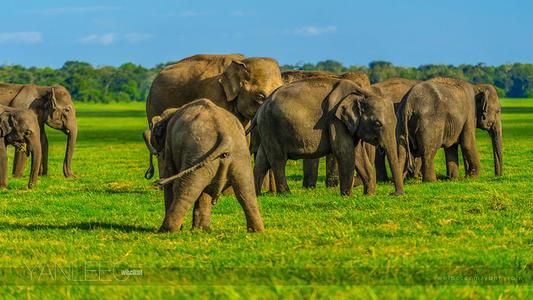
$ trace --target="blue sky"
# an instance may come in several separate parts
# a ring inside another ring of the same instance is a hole
[[[242,53],[248,56],[268,56],[276,58],[281,64],[318,61],[328,59],[335,59],[347,65],[365,65],[374,60],[386,60],[399,65],[415,66],[431,63],[457,64],[482,62],[492,65],[514,62],[533,63],[533,1],[505,0],[437,1],[403,0],[344,1],[336,0],[312,1],[241,1],[131,0],[127,1],[81,0],[5,0],[0,11],[0,64],[21,64],[27,66],[43,66],[60,67],[66,60],[81,60],[97,65],[118,65],[128,62],[149,66],[178,59],[197,53]]]

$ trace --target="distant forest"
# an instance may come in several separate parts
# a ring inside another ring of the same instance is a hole
[[[32,67],[28,68],[18,65],[6,65],[0,66],[0,82],[15,83],[32,83],[40,85],[60,84],[65,86],[71,93],[75,101],[84,102],[101,102],[105,103],[114,102],[144,101],[148,94],[151,83],[161,68],[169,64],[160,64],[152,68],[148,68],[130,63],[124,64],[118,67],[108,66],[95,67],[88,63],[75,61],[68,61],[61,68],[55,69],[47,67]],[[523,98],[533,98],[533,64],[508,64],[497,66],[487,66],[483,64],[471,65],[422,65],[418,67],[410,67],[396,66],[389,62],[383,61],[375,61],[366,66],[351,66],[347,67],[335,60],[326,60],[314,64],[310,63],[281,66],[282,71],[291,70],[321,70],[336,73],[351,71],[363,71],[368,75],[372,84],[392,77],[400,77],[423,80],[438,76],[446,76],[459,78],[475,83],[492,83],[497,89],[500,97]]]

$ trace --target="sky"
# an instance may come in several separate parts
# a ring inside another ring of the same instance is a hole
[[[3,0],[0,12],[0,64],[18,64],[26,66],[40,66],[61,67],[65,61],[75,60],[88,62],[96,66],[111,65],[116,66],[129,62],[149,67],[163,62],[174,61],[198,53],[241,53],[247,56],[264,56],[276,58],[280,64],[298,64],[333,59],[348,65],[365,65],[374,60],[389,61],[397,65],[414,66],[425,64],[478,64],[497,65],[516,62],[533,63],[533,1],[457,0],[405,0],[401,1],[387,0],[359,1],[324,0],[319,1],[279,0],[258,1],[228,0],[197,1],[177,0],[69,0]]]

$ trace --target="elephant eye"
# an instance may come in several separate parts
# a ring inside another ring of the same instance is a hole
[[[64,109],[64,113],[69,113],[70,111],[70,107],[69,109],[68,107]]]
[[[25,136],[30,136],[32,132],[30,130],[26,130],[24,133]]]
[[[260,93],[258,95],[258,99],[256,101],[260,104],[262,104],[264,101],[266,97],[264,94]]]
[[[381,128],[382,127],[382,123],[381,122],[376,120],[375,122],[374,120],[374,126],[378,128]]]

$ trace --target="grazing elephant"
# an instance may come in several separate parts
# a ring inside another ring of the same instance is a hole
[[[243,208],[247,222],[247,230],[256,232],[264,230],[264,226],[260,215],[255,193],[252,168],[250,163],[251,159],[243,127],[238,119],[229,112],[206,99],[200,99],[191,102],[174,111],[167,112],[164,117],[153,126],[148,148],[161,156],[161,178],[157,183],[164,187],[165,201],[165,217],[160,232],[175,231],[180,229],[187,210],[194,204],[197,210],[203,194],[215,202],[223,190],[229,186],[233,187],[237,199]],[[198,217],[195,211],[192,219]],[[193,220],[193,227],[197,222]]]
[[[75,108],[70,94],[67,89],[60,85],[48,86],[39,86],[31,84],[0,84],[0,104],[15,108],[26,109],[31,109],[37,116],[40,128],[40,137],[42,153],[42,165],[40,171],[40,175],[47,175],[48,171],[48,140],[45,131],[45,124],[55,129],[60,130],[67,135],[67,140],[66,151],[63,166],[63,173],[65,177],[73,177],[74,175],[71,168],[71,164],[76,142],[77,134],[77,125]],[[23,175],[25,165],[26,157],[22,152],[16,151],[14,160],[13,173],[14,177],[19,177]]]
[[[502,173],[501,139],[501,107],[494,89],[487,85],[474,85],[462,80],[442,77],[437,77],[414,86],[405,97],[400,106],[398,114],[399,118],[399,149],[400,163],[404,166],[412,165],[411,155],[422,158],[422,175],[424,181],[435,181],[436,177],[434,169],[433,159],[438,149],[443,147],[445,151],[448,178],[458,178],[458,146],[461,146],[467,177],[478,177],[480,165],[479,155],[476,147],[475,128],[482,128],[489,131],[493,140],[493,147],[495,163],[495,172],[498,177]]]
[[[199,98],[205,98],[209,99],[219,106],[231,112],[245,125],[251,120],[259,107],[272,91],[283,84],[278,63],[270,58],[246,58],[240,54],[219,55],[201,54],[186,58],[161,70],[153,82],[147,100],[146,109],[149,127],[153,128],[152,119],[156,116],[161,115],[166,109],[180,107]],[[153,176],[153,169],[148,169],[144,176],[148,179]],[[145,135],[149,135],[150,131],[146,130]]]
[[[40,128],[37,117],[31,110],[14,109],[6,106],[0,105],[0,187],[7,187],[7,175],[8,171],[7,164],[7,145],[12,145],[20,152],[28,156],[31,154],[32,157],[30,178],[28,184],[28,188],[32,188],[36,184],[41,164],[42,154],[40,136]]]
[[[376,83],[371,86],[372,91],[388,100],[393,102],[396,113],[402,99],[413,86],[421,82],[420,80],[413,80],[395,77]],[[375,157],[376,177],[377,181],[387,181],[389,180],[385,163],[385,154],[383,150],[378,147],[377,151],[369,146],[367,145],[369,152],[375,151]]]
[[[287,159],[316,159],[333,153],[339,164],[341,194],[350,196],[355,168],[364,179],[365,193],[373,193],[375,188],[368,180],[368,168],[373,169],[366,155],[355,155],[355,146],[362,141],[375,145],[382,145],[391,156],[391,167],[394,176],[397,194],[403,194],[403,182],[396,155],[397,151],[395,131],[396,121],[393,105],[380,97],[348,80],[340,80],[329,78],[309,78],[291,83],[276,90],[258,112],[251,127],[257,126],[261,140],[254,171],[256,193],[260,194],[262,181],[267,171],[272,168],[276,182],[276,188],[279,193],[289,192],[285,174],[285,167]]]

